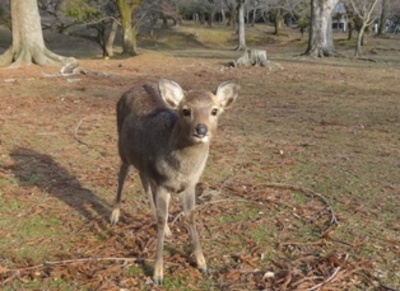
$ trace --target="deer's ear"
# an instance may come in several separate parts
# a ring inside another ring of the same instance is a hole
[[[170,80],[162,79],[159,82],[159,88],[161,95],[161,96],[166,103],[173,108],[177,108],[184,95],[184,91],[183,90],[178,83],[175,82]]]
[[[237,98],[240,89],[240,85],[239,85],[233,81],[225,81],[219,85],[216,91],[216,96],[220,103],[224,108],[229,108]]]

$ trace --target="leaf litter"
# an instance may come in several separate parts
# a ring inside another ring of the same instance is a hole
[[[18,255],[20,245],[15,245],[0,257],[0,283],[2,287],[16,288],[30,282],[39,282],[44,286],[52,286],[53,281],[62,280],[71,288],[101,290],[127,290],[164,289],[152,285],[151,280],[156,239],[156,227],[146,203],[139,198],[133,200],[126,199],[120,224],[113,228],[107,224],[112,197],[107,198],[101,195],[103,189],[115,189],[116,180],[111,173],[117,173],[118,158],[116,152],[113,115],[116,97],[107,98],[102,95],[104,90],[122,92],[121,88],[112,89],[116,83],[127,88],[132,85],[131,77],[119,73],[118,81],[111,76],[100,83],[84,76],[85,80],[101,87],[89,99],[85,88],[66,93],[63,100],[55,102],[55,96],[41,96],[41,98],[11,99],[14,112],[2,118],[3,134],[18,140],[17,147],[12,141],[3,141],[0,145],[8,152],[0,169],[1,177],[10,182],[1,184],[3,202],[15,201],[21,205],[29,205],[29,209],[18,210],[20,218],[56,216],[61,223],[56,227],[63,230],[54,237],[34,237],[22,242],[34,246],[46,246],[52,253],[37,258]],[[247,135],[236,133],[238,146],[217,142],[213,147],[216,165],[222,170],[228,162],[235,163],[222,181],[198,184],[197,219],[206,258],[211,270],[209,275],[202,276],[197,270],[190,252],[190,241],[183,216],[177,202],[171,205],[170,224],[175,237],[167,241],[165,254],[166,278],[177,278],[170,283],[172,289],[184,286],[192,290],[341,290],[362,289],[395,290],[379,281],[373,259],[359,253],[359,248],[368,242],[362,237],[350,241],[334,237],[344,215],[330,204],[331,193],[318,193],[304,187],[293,185],[260,183],[260,176],[271,177],[271,172],[296,163],[290,156],[291,145],[277,139],[275,144],[267,144],[276,154],[266,158],[260,150],[251,149],[241,154]],[[223,77],[211,69],[207,76],[200,78],[198,82],[208,84],[209,78],[222,79],[239,76],[245,78],[247,71],[227,71]],[[150,66],[148,78],[157,78],[151,74],[168,75],[168,70]],[[385,240],[385,247],[398,253],[398,238]],[[137,180],[130,185],[129,191],[141,192],[140,184]],[[76,84],[63,84],[57,78],[57,86],[74,90]],[[349,207],[356,207],[358,212],[363,213],[362,204],[354,205],[348,200]],[[257,147],[266,144],[262,138],[253,138]],[[39,89],[50,81],[38,79]],[[40,124],[31,118],[25,113],[41,118]],[[174,65],[181,66],[184,61],[173,59]],[[337,121],[329,121],[321,126],[330,127]],[[253,130],[243,121],[249,136]],[[49,134],[40,134],[40,145],[36,129]],[[56,124],[51,123],[56,116],[62,119]],[[221,131],[232,130],[222,123]],[[47,129],[43,131],[42,124],[53,124]],[[263,73],[256,68],[251,72],[256,75]],[[54,142],[54,135],[60,138],[60,145]],[[253,109],[254,105],[244,104],[243,108]],[[47,114],[43,114],[42,104],[46,104]],[[134,82],[139,82],[146,77],[140,75]],[[8,218],[7,212],[1,212],[1,218]],[[1,111],[6,114],[10,110],[3,106]],[[1,237],[8,236],[5,231],[0,230]],[[242,155],[249,155],[244,163]],[[270,158],[275,164],[265,163]],[[264,100],[261,106],[268,106]],[[303,145],[297,151],[305,150]]]
[[[197,218],[200,230],[213,241],[212,248],[206,248],[211,265],[225,265],[220,269],[212,269],[207,280],[211,281],[214,287],[221,290],[320,290],[345,290],[364,283],[367,287],[373,280],[371,262],[350,255],[348,247],[330,240],[326,232],[327,227],[335,227],[332,221],[331,213],[324,203],[317,199],[312,199],[307,203],[299,204],[293,202],[291,191],[281,189],[294,187],[256,185],[233,178],[228,184],[223,184],[221,189],[207,189],[205,185],[200,185],[203,189],[198,197],[204,199],[204,192],[223,192],[226,198],[219,197],[208,201],[201,200],[197,208]],[[0,268],[0,276],[3,286],[11,285],[14,281],[28,282],[32,280],[49,281],[59,278],[82,287],[99,290],[119,290],[119,288],[151,288],[148,282],[152,267],[155,247],[156,230],[152,217],[146,213],[135,213],[135,218],[124,218],[124,224],[111,228],[100,218],[93,219],[85,227],[74,234],[82,238],[75,243],[73,252],[54,254],[57,259],[37,264],[27,261],[14,262],[13,268]],[[283,241],[275,245],[281,252],[281,256],[270,260],[265,259],[265,245],[257,242],[244,234],[254,228],[276,226],[278,237],[285,237],[286,233],[295,229],[302,231],[292,223],[294,219],[300,219],[304,225],[311,225],[320,237],[313,235],[314,241]],[[194,266],[190,253],[181,253],[180,249],[169,252],[165,259],[168,276],[191,276],[194,281],[202,280]],[[190,239],[185,227],[184,216],[175,220],[173,230],[180,230],[174,236],[171,247],[188,245]],[[233,215],[254,209],[260,214],[243,221],[215,224],[214,217]],[[226,251],[231,241],[222,235],[242,237],[235,247],[237,252]],[[126,276],[128,269],[133,266],[143,270],[132,276]],[[172,207],[172,219],[180,214],[179,207]],[[220,234],[220,238],[212,236],[212,234]],[[101,240],[92,238],[101,235]],[[271,218],[267,213],[275,213]],[[323,248],[330,246],[329,251]]]

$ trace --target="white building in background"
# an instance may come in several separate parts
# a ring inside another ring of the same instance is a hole
[[[348,21],[347,12],[343,3],[339,2],[338,2],[335,7],[332,14],[332,27],[333,31],[342,32],[347,32],[348,28]]]

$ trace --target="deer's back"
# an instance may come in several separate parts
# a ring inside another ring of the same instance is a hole
[[[150,85],[146,85],[140,88],[134,88],[126,92],[122,96],[117,104],[117,123],[119,138],[119,151],[122,160],[131,164],[140,169],[145,167],[153,160],[165,154],[166,147],[177,119],[176,111],[167,108],[159,95],[158,89]]]
[[[149,117],[155,114],[159,111],[170,111],[165,105],[160,96],[159,90],[155,85],[151,84],[145,84],[143,87],[132,88],[123,94],[117,104],[117,121],[118,133],[121,133],[122,126],[126,119],[129,115],[133,115],[139,118]]]

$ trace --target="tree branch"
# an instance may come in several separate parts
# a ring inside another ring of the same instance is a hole
[[[310,189],[299,186],[277,183],[265,183],[264,186],[269,187],[275,188],[286,189],[297,191],[299,191],[311,197],[315,196],[319,198],[326,206],[328,208],[331,215],[330,223],[329,227],[335,224],[337,225],[338,224],[338,220],[332,207],[327,199],[321,194],[314,191]]]
[[[324,281],[310,288],[306,289],[306,291],[311,291],[319,289],[321,287],[327,283],[333,280],[334,278],[340,270],[341,270],[342,266],[338,266],[340,267],[337,267],[330,277],[328,278]],[[350,255],[348,254],[347,253],[343,263],[347,261]]]

